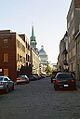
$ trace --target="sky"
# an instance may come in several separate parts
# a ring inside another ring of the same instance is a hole
[[[6,30],[8,29],[14,32],[26,34],[26,35],[30,41],[30,39],[32,30],[32,24],[34,27],[34,34],[36,38],[37,43],[37,47],[40,51],[41,46],[43,45],[46,52],[48,56],[48,61],[52,63],[57,63],[57,59],[59,54],[59,45],[60,41],[63,37],[67,29],[67,16],[69,9],[71,1],[72,0],[2,0],[0,3],[0,30]]]

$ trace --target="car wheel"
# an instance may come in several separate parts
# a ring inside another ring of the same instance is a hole
[[[54,88],[57,92],[58,91],[58,87],[55,85],[54,84]]]
[[[14,85],[13,83],[12,90],[14,90]]]

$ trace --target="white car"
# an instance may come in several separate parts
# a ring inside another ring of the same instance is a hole
[[[14,90],[14,83],[9,77],[5,76],[0,76],[0,91],[5,91],[7,93],[12,90]]]

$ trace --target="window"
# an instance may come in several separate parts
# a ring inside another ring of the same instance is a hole
[[[72,35],[74,35],[75,31],[74,27],[72,30]]]
[[[26,49],[28,46],[27,41],[26,43]]]
[[[25,48],[23,44],[19,41],[17,39],[17,47],[24,52],[25,52]]]
[[[4,47],[8,47],[8,39],[4,39],[3,41],[4,43]]]
[[[17,60],[22,62],[22,56],[20,55],[18,55],[18,57],[19,59]]]
[[[4,53],[4,62],[8,62],[8,53]]]
[[[73,47],[72,52],[72,56],[75,56],[76,54],[76,47]]]
[[[69,44],[71,40],[70,37],[68,38],[69,42]]]
[[[28,56],[28,62],[29,60],[29,54]]]
[[[70,20],[67,25],[68,29],[70,28]]]
[[[17,54],[17,61],[19,61],[19,54]]]
[[[28,55],[26,53],[26,62],[28,59]]]
[[[73,20],[74,16],[74,10],[71,15],[71,22]]]
[[[4,69],[4,75],[7,76],[8,76],[8,69]]]
[[[25,48],[22,44],[22,51],[25,52]]]
[[[8,81],[8,78],[4,78],[4,81]]]

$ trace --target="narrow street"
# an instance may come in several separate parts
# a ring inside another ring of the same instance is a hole
[[[50,83],[50,78],[47,77],[47,78],[42,79],[37,81],[33,81],[26,85],[20,85],[16,86],[14,91],[7,94],[0,95],[0,119],[80,119],[80,89],[79,89],[76,91],[55,91],[53,86],[54,85]]]

